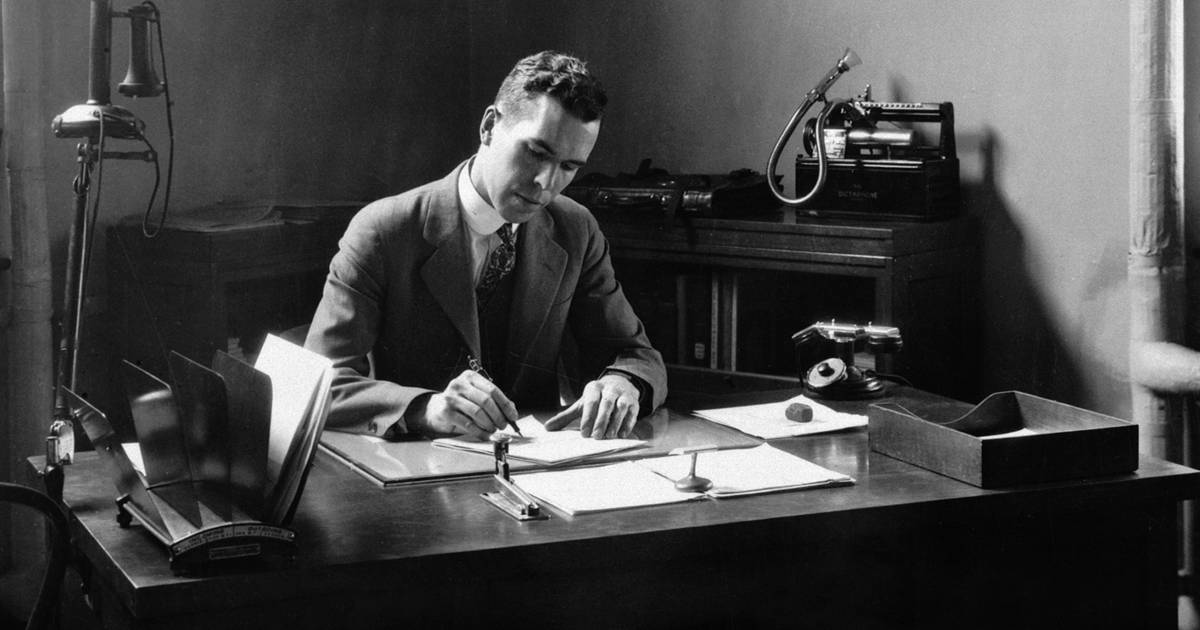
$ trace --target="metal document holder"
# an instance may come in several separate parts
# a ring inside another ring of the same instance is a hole
[[[126,361],[123,375],[144,467],[139,471],[104,414],[73,392],[66,390],[72,415],[84,428],[119,491],[117,522],[124,528],[136,521],[167,548],[171,570],[183,574],[204,573],[237,564],[293,559],[296,549],[296,533],[288,528],[311,458],[300,451],[313,451],[323,414],[306,416],[293,441],[291,453],[300,453],[272,486],[267,479],[267,454],[271,417],[271,383],[268,376],[220,352],[212,370],[176,354],[170,357],[173,387]]]

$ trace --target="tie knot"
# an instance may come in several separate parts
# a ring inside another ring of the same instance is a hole
[[[497,231],[496,233],[500,238],[503,245],[512,247],[514,238],[513,228],[511,223],[504,223]]]
[[[492,251],[484,267],[482,275],[477,287],[477,302],[481,310],[487,302],[498,283],[514,269],[516,252],[513,229],[511,223],[504,223],[496,232],[502,243]]]

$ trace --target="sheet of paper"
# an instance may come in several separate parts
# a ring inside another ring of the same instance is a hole
[[[786,401],[736,407],[701,410],[693,412],[698,416],[760,438],[771,439],[836,431],[868,425],[868,417],[864,415],[838,412],[803,395],[799,395]],[[813,409],[813,419],[809,422],[796,422],[788,419],[785,414],[788,405],[797,402],[805,404]]]
[[[637,448],[646,444],[644,440],[630,439],[615,439],[601,440],[583,436],[576,430],[547,431],[533,415],[518,419],[521,435],[509,428],[498,432],[510,435],[514,438],[509,446],[509,457],[546,465],[552,465],[578,461],[589,457]],[[495,446],[489,441],[478,441],[463,437],[439,438],[433,441],[435,446],[471,451],[493,456]]]
[[[713,488],[704,493],[678,491],[674,481],[685,476],[690,469],[691,455],[648,458],[601,466],[537,472],[513,475],[513,482],[540,501],[568,514],[577,514],[676,503],[708,497],[719,498],[855,483],[853,477],[830,470],[764,443],[752,448],[700,453],[696,473],[713,481]]]
[[[752,448],[700,453],[697,457],[696,475],[714,482],[708,494],[715,497],[725,497],[818,486],[854,483],[850,476],[828,469],[767,444]],[[637,460],[638,464],[673,482],[687,475],[691,465],[691,454]]]
[[[121,446],[133,467],[137,472],[143,476],[146,474],[144,461],[142,455],[139,442],[122,442]]]
[[[319,395],[318,389],[324,374],[333,365],[327,358],[272,335],[268,335],[253,367],[271,376],[272,394],[271,425],[268,452],[268,481],[273,484],[278,478],[298,429],[307,416],[311,413]]]
[[[328,367],[322,371],[317,383],[312,402],[307,415],[299,425],[300,439],[293,442],[294,450],[288,453],[288,460],[284,462],[281,474],[286,477],[277,484],[278,491],[274,496],[275,501],[270,505],[272,522],[285,523],[293,511],[309,466],[315,453],[331,404],[331,387],[333,376],[333,367]]]
[[[1023,428],[1017,430],[1001,433],[978,436],[981,439],[986,439],[1007,438],[1037,435],[1039,432],[1027,428]]]
[[[629,461],[609,465],[513,475],[513,479],[518,486],[541,501],[561,511],[572,515],[586,513],[683,502],[703,498],[703,494],[675,490],[673,483],[646,468]]]

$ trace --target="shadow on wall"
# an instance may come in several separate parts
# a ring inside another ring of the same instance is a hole
[[[1121,418],[1129,418],[1131,413],[1129,356],[1127,351],[1130,338],[1129,288],[1126,276],[1103,271],[1114,269],[1126,269],[1130,250],[1127,241],[1118,240],[1107,244],[1093,267],[1093,272],[1085,281],[1084,299],[1079,318],[1072,331],[1079,347],[1075,349],[1080,372],[1087,373],[1090,390],[1078,393],[1094,408]]]
[[[983,395],[1005,390],[1017,390],[1071,403],[1081,395],[1082,380],[1060,336],[1054,331],[1037,291],[1037,279],[1031,276],[1027,267],[1025,238],[996,180],[997,166],[1003,158],[1003,146],[993,130],[985,128],[980,132],[958,133],[957,140],[960,158],[974,153],[979,161],[981,177],[976,181],[961,181],[962,202],[967,213],[975,219],[979,249],[977,331],[980,337],[972,340],[979,353],[974,366],[980,371],[979,384]]]

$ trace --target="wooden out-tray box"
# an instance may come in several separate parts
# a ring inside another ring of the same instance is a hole
[[[1138,468],[1138,428],[1130,422],[1020,392],[1011,391],[992,394],[963,416],[946,422],[936,418],[923,418],[897,405],[885,402],[872,405],[869,412],[870,449],[982,488],[992,488],[1026,483],[1045,482],[1130,472]]]

